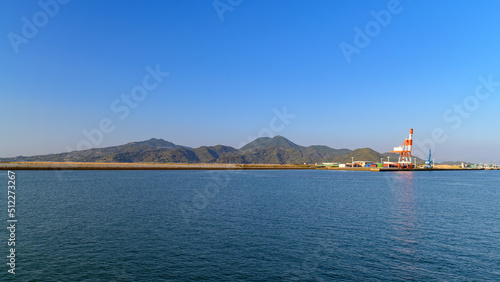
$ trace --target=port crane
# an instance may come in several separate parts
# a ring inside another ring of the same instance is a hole
[[[394,147],[394,150],[390,151],[393,153],[398,153],[400,154],[398,162],[398,168],[404,168],[409,169],[413,168],[412,157],[411,153],[412,149],[412,140],[413,130],[414,129],[410,128],[410,133],[408,138],[404,140],[400,146],[398,147]]]
[[[429,149],[429,155],[425,162],[425,166],[426,165],[424,168],[432,169],[434,164],[434,163],[431,159],[431,149]]]

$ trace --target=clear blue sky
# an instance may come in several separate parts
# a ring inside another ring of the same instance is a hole
[[[437,160],[500,161],[499,99],[500,91],[500,1],[400,1],[398,6],[394,1],[218,1],[219,15],[212,1],[71,1],[66,4],[45,0],[40,1],[49,5],[45,9],[35,1],[0,1],[0,130],[1,134],[0,157],[64,152],[87,138],[81,131],[98,129],[100,121],[107,118],[113,129],[96,142],[97,147],[113,146],[154,137],[193,147],[221,144],[236,147],[261,133],[281,134],[299,145],[325,145],[335,148],[354,148],[369,147],[384,153],[400,144],[407,135],[410,127],[414,128],[415,146],[422,146],[425,139],[432,140],[432,132],[438,130],[447,137],[445,141],[434,138],[434,155]],[[119,100],[112,110],[113,101],[142,87],[145,77],[151,89],[133,108]],[[147,66],[170,74],[159,83],[148,77]],[[285,127],[272,109],[282,110],[296,116]],[[341,45],[357,48],[347,61]],[[494,81],[485,88],[478,78],[488,79]],[[371,14],[382,10],[379,23]],[[357,33],[356,26],[366,34],[366,27],[371,35]],[[454,105],[462,107],[461,113],[454,109]],[[478,87],[482,97],[474,96]],[[366,35],[370,43],[361,42]],[[123,108],[128,106],[128,116]]]

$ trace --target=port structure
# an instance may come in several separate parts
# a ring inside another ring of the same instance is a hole
[[[410,128],[410,130],[409,137],[403,141],[401,145],[398,147],[394,147],[394,150],[391,151],[391,153],[399,153],[398,168],[401,169],[412,169],[413,167],[411,151],[412,151],[412,141],[413,129]]]
[[[431,158],[431,149],[429,149],[429,155],[425,162],[425,166],[426,165],[424,168],[428,169],[432,169],[434,165],[434,161]]]

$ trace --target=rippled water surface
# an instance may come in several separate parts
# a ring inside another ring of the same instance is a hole
[[[1,280],[14,277],[18,280],[86,281],[225,280],[327,280],[340,279],[355,280],[378,279],[449,280],[500,280],[500,171],[378,173],[370,172],[282,170],[278,171],[69,171],[65,172],[39,171],[16,171],[17,184],[16,275],[8,274],[6,238],[2,247],[4,260]],[[5,172],[3,191],[7,191],[7,177]],[[4,227],[2,238],[10,236]],[[3,202],[7,208],[6,195]]]

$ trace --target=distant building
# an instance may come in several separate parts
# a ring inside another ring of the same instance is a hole
[[[389,168],[398,167],[398,163],[396,162],[383,162],[383,167],[385,168]]]
[[[321,164],[316,164],[316,166],[322,166],[335,167],[339,167],[339,164],[337,163],[319,163]]]

